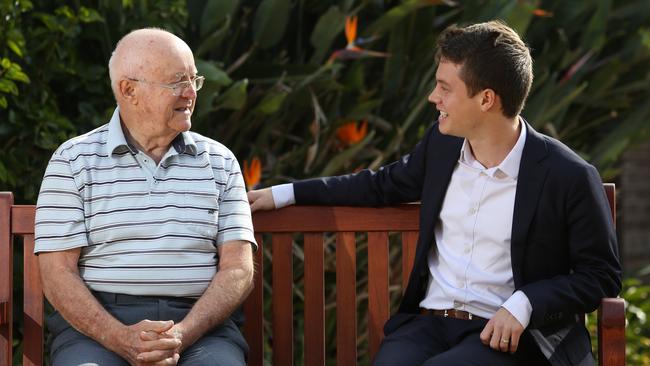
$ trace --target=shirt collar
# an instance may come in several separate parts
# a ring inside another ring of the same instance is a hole
[[[182,132],[172,141],[172,145],[178,154],[187,153],[196,156],[197,152],[197,146],[194,140],[189,132]]]
[[[121,152],[127,150],[131,152],[132,154],[136,154],[138,150],[135,147],[128,143],[124,135],[121,125],[121,121],[119,111],[119,107],[116,108],[109,123],[108,130],[107,144],[106,145],[108,154],[111,155],[116,152]]]
[[[119,111],[119,107],[116,107],[108,126],[107,148],[109,155],[111,155],[116,152],[121,152],[127,150],[136,155],[138,151],[133,145],[128,143],[123,132]],[[182,132],[172,141],[172,145],[178,154],[187,153],[193,155],[197,155],[197,145],[189,132]]]
[[[520,117],[519,119],[520,125],[521,127],[519,136],[517,141],[506,157],[500,164],[493,168],[487,169],[478,161],[474,157],[467,139],[464,140],[460,153],[459,162],[470,167],[486,171],[489,175],[494,176],[500,171],[512,179],[517,179],[519,171],[519,167],[521,160],[526,138],[526,124]]]

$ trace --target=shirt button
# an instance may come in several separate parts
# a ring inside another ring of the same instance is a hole
[[[471,215],[475,214],[477,211],[478,210],[474,207],[470,209],[469,212]]]
[[[465,255],[466,254],[469,254],[471,250],[470,247],[471,246],[466,246],[464,250]]]

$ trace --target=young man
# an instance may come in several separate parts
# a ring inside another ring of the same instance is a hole
[[[47,323],[53,337],[50,357],[52,365],[173,365],[179,362],[185,365],[244,365],[248,347],[231,315],[250,292],[253,272],[252,249],[256,247],[243,179],[235,157],[226,147],[215,141],[189,131],[197,94],[203,83],[203,76],[198,76],[192,52],[185,42],[171,33],[157,29],[141,29],[132,32],[119,41],[109,63],[111,83],[118,106],[108,124],[66,142],[54,153],[43,179],[36,212],[36,244],[45,295],[56,310]]]
[[[375,172],[367,170],[351,175],[314,179],[252,192],[248,195],[253,210],[280,207],[291,203],[310,204],[379,206],[421,200],[420,235],[413,270],[399,310],[384,326],[385,338],[374,361],[374,365],[512,365],[519,364],[589,365],[594,363],[588,334],[578,315],[595,310],[602,297],[616,296],[621,289],[621,273],[614,230],[601,180],[596,170],[561,143],[537,132],[520,115],[532,82],[532,61],[529,50],[517,34],[503,23],[491,21],[461,28],[453,26],[445,30],[438,39],[436,86],[428,99],[440,112],[440,117],[411,153]]]

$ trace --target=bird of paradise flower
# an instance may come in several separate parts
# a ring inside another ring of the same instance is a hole
[[[243,173],[247,188],[252,189],[260,183],[261,177],[262,167],[260,159],[257,157],[253,157],[249,165],[249,161],[244,161],[244,169]]]
[[[358,16],[346,17],[345,31],[345,35],[348,43],[344,49],[334,51],[328,60],[328,65],[336,60],[355,59],[369,57],[389,57],[390,55],[386,53],[364,49],[358,46],[359,40],[357,37]]]
[[[353,121],[348,122],[337,128],[336,133],[337,139],[347,146],[350,146],[358,143],[366,137],[368,128],[368,123],[364,119],[358,126],[357,122]]]

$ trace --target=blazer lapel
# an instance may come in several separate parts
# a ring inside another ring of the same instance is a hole
[[[403,300],[400,306],[400,312],[416,312],[427,282],[428,270],[428,254],[435,242],[434,230],[453,170],[458,160],[463,139],[442,135],[437,131],[433,131],[437,135],[432,138],[425,157],[425,166],[426,172],[421,196],[420,229],[414,264]]]
[[[441,136],[442,138],[435,142],[436,147],[429,152],[426,163],[426,173],[425,184],[422,194],[422,202],[420,218],[420,228],[421,244],[418,249],[424,252],[416,254],[427,254],[435,241],[434,234],[434,230],[446,193],[452,175],[459,158],[463,139],[454,137],[445,136]],[[426,255],[421,255],[417,258],[426,257]]]
[[[511,238],[511,258],[515,288],[520,288],[523,284],[523,278],[522,265],[528,231],[532,220],[537,209],[538,202],[547,173],[548,168],[541,163],[548,153],[546,143],[543,136],[537,132],[522,118],[523,123],[526,123],[527,129],[527,135],[520,165],[516,190]]]

